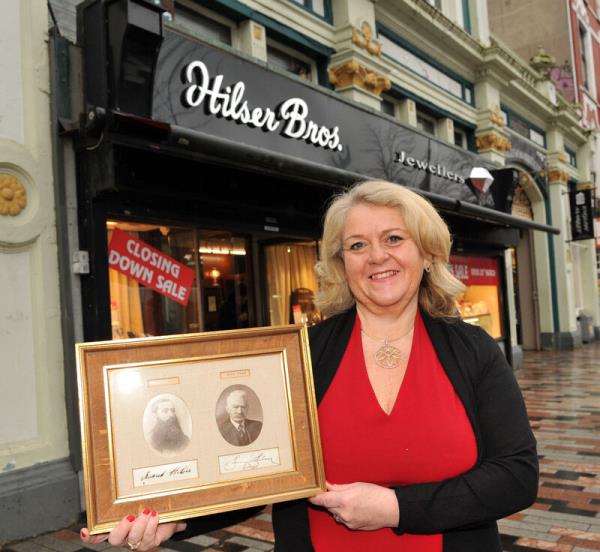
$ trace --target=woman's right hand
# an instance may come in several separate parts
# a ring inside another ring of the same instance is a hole
[[[81,539],[84,543],[95,544],[107,540],[113,547],[128,547],[132,550],[144,552],[158,546],[177,532],[186,530],[186,522],[172,522],[159,524],[159,517],[155,511],[146,509],[136,517],[131,515],[124,517],[111,532],[91,536],[86,528],[81,529],[80,534]]]

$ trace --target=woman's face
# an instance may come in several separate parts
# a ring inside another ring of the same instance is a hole
[[[418,302],[418,291],[426,261],[409,235],[402,217],[396,209],[391,207],[357,204],[350,209],[345,220],[342,236],[343,255],[346,277],[350,288],[358,304],[374,312],[393,310],[403,311],[408,305]]]

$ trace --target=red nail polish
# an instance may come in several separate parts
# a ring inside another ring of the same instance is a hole
[[[135,520],[135,516],[130,514],[130,515],[127,516],[127,519],[129,522],[133,522]]]
[[[151,514],[152,517],[156,517],[157,513],[156,511],[152,511]]]
[[[150,512],[151,511],[147,508],[143,510],[143,514],[146,515],[148,515]]]

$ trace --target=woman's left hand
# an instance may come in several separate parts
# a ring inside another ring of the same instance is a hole
[[[361,482],[348,484],[333,484],[327,483],[327,491],[309,499],[312,504],[324,507],[331,513],[337,522],[345,524],[349,529],[358,530],[374,530],[386,527],[398,527],[400,515],[398,501],[393,490],[378,485]]]

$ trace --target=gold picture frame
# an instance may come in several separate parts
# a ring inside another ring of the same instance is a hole
[[[76,348],[87,524],[91,535],[109,531],[126,515],[147,508],[158,511],[161,521],[171,521],[312,496],[326,490],[307,331],[303,325],[269,327],[77,344]]]

